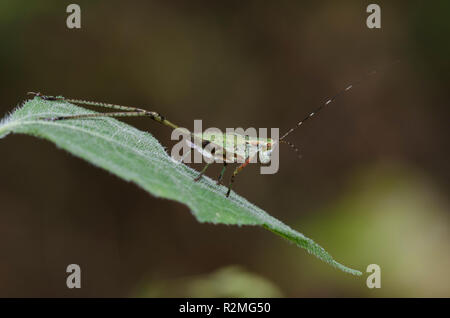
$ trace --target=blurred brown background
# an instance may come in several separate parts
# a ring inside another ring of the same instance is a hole
[[[250,167],[239,176],[234,190],[320,244],[340,262],[364,271],[369,263],[382,266],[382,289],[368,290],[364,279],[341,273],[262,228],[199,224],[184,205],[151,197],[148,193],[58,149],[51,143],[27,136],[11,135],[0,141],[0,296],[212,296],[354,296],[385,297],[450,296],[449,136],[450,31],[448,19],[449,1],[375,1],[381,6],[382,30],[366,28],[366,1],[150,1],[77,1],[82,11],[82,29],[73,31],[65,27],[67,1],[0,1],[0,85],[2,117],[25,99],[29,90],[65,96],[146,107],[159,112],[180,125],[192,127],[194,119],[203,119],[203,127],[279,127],[284,132],[329,96],[373,70],[383,67],[400,58],[401,62],[359,86],[288,138],[301,147],[303,158],[300,162],[288,148],[281,148],[281,169],[276,175],[260,175],[258,167]],[[143,119],[128,119],[131,124],[151,132],[166,146],[171,147],[170,130]],[[69,291],[65,284],[67,264],[81,264],[82,289]],[[218,166],[207,174],[216,177]]]

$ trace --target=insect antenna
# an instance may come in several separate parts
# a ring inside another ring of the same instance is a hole
[[[305,122],[317,114],[323,109],[327,106],[334,102],[336,99],[346,92],[350,90],[354,87],[360,84],[365,81],[372,76],[378,73],[377,72],[376,70],[375,70],[368,73],[358,81],[354,82],[343,89],[333,96],[329,98],[312,112],[304,118],[293,127],[284,134],[279,140],[281,141],[287,136],[293,132],[298,128]],[[389,67],[399,62],[399,60],[397,60],[388,65],[388,67]]]
[[[288,141],[282,140],[280,139],[279,143],[284,143],[288,145],[290,148],[296,152],[298,159],[301,159],[302,157],[300,153],[300,151],[298,147],[297,147],[292,143]]]

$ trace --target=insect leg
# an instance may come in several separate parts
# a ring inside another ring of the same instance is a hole
[[[96,118],[101,117],[128,117],[145,116],[149,116],[149,115],[143,112],[111,112],[109,113],[100,113],[86,114],[72,115],[53,117],[44,117],[39,119],[41,119],[49,121],[57,121],[61,120],[78,119]]]
[[[207,169],[212,163],[207,163],[199,174],[194,180],[195,181],[199,181],[206,171]]]
[[[32,92],[28,92],[28,95],[33,95],[41,98],[42,99],[50,101],[64,101],[75,104],[106,108],[116,109],[126,111],[135,111],[146,112],[146,110],[139,108],[130,106],[126,106],[114,104],[99,102],[90,101],[77,99],[73,99],[67,98],[60,96],[50,96],[44,95],[39,92],[38,93]]]
[[[169,121],[163,116],[156,112],[130,106],[125,106],[114,104],[99,102],[88,101],[84,100],[72,99],[56,96],[47,96],[40,93],[29,92],[28,94],[37,96],[45,100],[52,101],[64,101],[75,104],[114,109],[120,110],[120,112],[107,113],[99,114],[87,114],[68,116],[63,116],[55,118],[42,118],[48,120],[54,120],[77,119],[83,118],[106,117],[124,117],[128,116],[132,117],[139,116],[147,116],[158,122],[174,129],[179,128],[178,126]]]
[[[191,154],[191,149],[190,149],[185,153],[187,154],[183,154],[183,156],[178,160],[176,160],[176,159],[172,157],[177,163],[183,163],[186,158]]]
[[[234,183],[234,179],[237,174],[244,168],[248,165],[253,158],[254,157],[249,157],[243,164],[236,168],[231,177],[227,193],[226,194],[227,197],[229,197],[233,183]]]
[[[218,186],[221,182],[221,181],[223,178],[225,171],[226,171],[227,163],[228,162],[224,161],[223,166],[223,167],[218,178],[217,182]]]

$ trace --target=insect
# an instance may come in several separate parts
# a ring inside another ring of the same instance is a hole
[[[234,182],[237,175],[251,162],[259,157],[259,162],[263,164],[270,162],[273,149],[278,144],[286,144],[298,154],[300,150],[292,143],[284,139],[327,106],[334,102],[341,94],[350,90],[355,86],[363,81],[363,79],[350,85],[343,89],[331,98],[327,98],[325,102],[318,107],[301,120],[278,139],[249,137],[235,133],[226,133],[221,135],[204,133],[200,134],[193,133],[186,129],[182,128],[168,120],[164,116],[159,113],[136,107],[99,102],[90,101],[53,96],[47,96],[40,93],[29,92],[28,94],[36,96],[45,100],[54,101],[60,100],[76,104],[113,109],[117,111],[104,113],[84,114],[45,118],[41,119],[52,121],[69,120],[108,117],[149,117],[157,122],[174,129],[181,129],[197,142],[189,142],[189,146],[205,155],[215,159],[221,159],[223,167],[217,179],[217,184],[221,183],[228,164],[239,162],[240,164],[234,171],[230,179],[226,196],[229,197]],[[194,180],[199,181],[212,163],[207,163]],[[376,73],[376,70],[365,75],[370,76]],[[211,150],[207,152],[208,145]]]

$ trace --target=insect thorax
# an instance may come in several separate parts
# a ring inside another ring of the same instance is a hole
[[[209,158],[220,159],[229,163],[237,162],[244,163],[248,158],[252,158],[252,162],[256,162],[257,156],[259,154],[260,163],[270,163],[274,142],[271,138],[258,138],[242,135],[235,133],[218,134],[210,133],[204,133],[202,134],[193,134],[195,144],[190,143],[189,146],[203,155]]]

